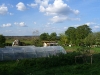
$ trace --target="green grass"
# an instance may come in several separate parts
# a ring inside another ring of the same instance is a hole
[[[49,57],[43,58],[39,58],[29,59],[25,59],[17,61],[4,61],[0,62],[0,75],[100,75],[100,60],[99,62],[100,58],[100,54],[94,54],[93,57],[93,63],[91,66],[90,62],[84,63],[86,62],[82,62],[82,60],[78,60],[76,64],[74,58],[74,57],[79,54],[75,52],[71,52],[73,53],[69,53],[65,55],[54,56],[47,58]]]
[[[91,50],[95,53],[100,53],[100,47],[94,47],[96,48],[91,48]]]
[[[64,46],[64,49],[68,52],[78,51],[77,50],[77,48],[80,48],[77,46],[68,47],[70,46]],[[100,53],[100,47],[92,47],[91,49],[90,47],[90,52],[94,54],[96,53]]]

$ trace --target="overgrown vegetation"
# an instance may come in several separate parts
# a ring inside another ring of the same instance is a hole
[[[0,35],[0,47],[5,47],[5,42],[6,40],[4,36],[2,35]]]
[[[99,67],[100,63],[100,60],[99,62],[100,56],[100,54],[94,54],[93,57],[93,64],[91,65],[89,61],[89,58],[87,64],[85,61],[84,63],[82,59],[78,59],[77,63],[75,63],[75,58],[73,58],[77,55],[79,55],[79,53],[75,52],[71,52],[73,53],[68,53],[64,55],[62,54],[61,54],[58,56],[54,56],[42,58],[25,59],[24,60],[8,61],[4,61],[0,62],[0,75],[100,75],[100,70],[99,72],[100,66]]]

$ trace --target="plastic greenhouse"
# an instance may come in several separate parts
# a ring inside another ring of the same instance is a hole
[[[59,46],[53,46],[41,47],[27,46],[18,46],[12,47],[8,46],[4,48],[0,48],[0,61],[9,60],[14,60],[28,58],[33,58],[44,57],[48,57],[52,55],[56,55],[60,53],[66,54],[66,52],[63,47]]]

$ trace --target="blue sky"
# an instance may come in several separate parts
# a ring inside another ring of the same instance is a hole
[[[64,33],[67,29],[69,27],[76,27],[81,25],[86,24],[91,28],[93,32],[97,32],[100,31],[100,0],[0,0],[0,34],[2,34],[6,36],[19,36],[34,35],[38,35],[45,32],[48,33],[56,32],[57,34],[62,33]]]

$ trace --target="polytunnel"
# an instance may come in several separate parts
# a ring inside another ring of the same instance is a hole
[[[9,60],[14,60],[28,58],[33,58],[44,57],[48,57],[54,55],[56,55],[60,53],[66,54],[66,52],[63,47],[59,46],[52,46],[42,47],[28,46],[16,46],[12,47],[8,46],[4,48],[0,48],[0,61]]]

